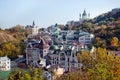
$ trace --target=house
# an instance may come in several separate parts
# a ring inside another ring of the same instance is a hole
[[[94,35],[87,32],[81,31],[80,29],[79,34],[79,42],[85,44],[91,44],[93,39],[94,39]]]
[[[9,71],[11,68],[11,60],[6,56],[4,57],[0,57],[0,70],[3,71]]]
[[[32,39],[27,41],[26,54],[26,63],[29,65],[31,65],[35,67],[35,66],[39,67],[42,66],[40,67],[45,67],[46,65],[45,66],[46,61],[45,58],[49,51],[49,45],[43,40],[45,39],[40,38],[42,39],[36,40],[37,39]]]
[[[39,32],[38,31],[37,27],[35,27],[35,23],[33,21],[33,24],[30,30],[31,30],[31,32],[27,37],[26,44],[27,42],[26,51],[26,64],[28,65],[32,65],[34,67],[45,67],[46,65],[46,57],[49,52],[49,45],[52,44],[51,39],[51,38],[47,32],[41,32],[43,31]]]

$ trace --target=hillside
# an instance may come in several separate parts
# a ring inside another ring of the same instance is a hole
[[[98,16],[93,19],[92,18],[92,22],[93,24],[98,23],[98,25],[104,25],[102,24],[106,25],[111,22],[116,21],[119,19],[120,19],[120,8],[117,8],[113,9],[110,11],[106,13],[104,13]]]
[[[0,31],[0,44],[6,42],[16,40],[13,36],[9,34],[4,31]]]
[[[101,47],[106,48],[112,50],[120,50],[120,8],[115,8],[117,9],[112,9],[112,11],[110,11],[101,15],[100,15],[92,20],[91,21],[92,25],[94,25],[94,27],[92,28],[90,28],[90,32],[94,33],[96,37],[94,43],[95,46],[97,47]],[[117,39],[113,42],[116,43],[118,44],[113,46],[112,40],[113,40],[115,39]]]
[[[72,25],[63,26],[59,26],[60,28],[64,30],[68,29],[77,30],[81,30],[92,33],[95,35],[95,39],[93,43],[95,47],[99,47],[106,48],[111,50],[115,49],[113,50],[120,50],[120,45],[119,47],[120,43],[120,8],[114,8],[116,9],[112,9],[111,11],[101,14],[96,17],[95,18],[83,21],[82,23],[76,26],[73,26],[78,23],[73,22],[75,23],[72,27]],[[115,38],[118,39],[117,46],[114,48],[113,49],[112,42],[110,41],[113,41],[111,40]]]
[[[23,54],[25,53],[25,47],[26,45],[24,41],[26,37],[29,33],[29,31],[25,29],[24,28],[24,27],[20,25],[17,25],[13,27],[8,29],[2,30],[1,28],[0,33],[0,56],[5,56],[6,55],[12,59],[14,59],[14,58],[18,56],[16,55]]]

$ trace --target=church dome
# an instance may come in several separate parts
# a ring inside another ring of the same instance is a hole
[[[82,15],[85,16],[87,15],[85,9]]]

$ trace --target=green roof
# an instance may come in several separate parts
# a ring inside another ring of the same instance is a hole
[[[54,45],[50,47],[50,50],[54,50],[55,49],[56,50],[60,48],[56,45]]]
[[[0,71],[0,80],[6,80],[4,79],[8,78],[9,75],[11,71]]]

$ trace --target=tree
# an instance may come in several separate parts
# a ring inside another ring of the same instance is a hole
[[[106,25],[102,25],[101,27],[102,29],[106,29],[108,27]]]
[[[94,46],[98,48],[99,47],[106,48],[106,41],[105,40],[100,38],[101,37],[96,37],[94,41]]]
[[[24,76],[24,80],[31,80],[31,76],[29,74],[25,74]]]
[[[113,37],[111,41],[111,46],[115,46],[114,47],[118,46],[118,41],[119,41],[117,37]]]
[[[42,68],[33,68],[35,69],[30,70],[32,69],[29,69],[25,71],[21,69],[19,70],[15,70],[11,72],[9,78],[8,76],[8,80],[44,80],[43,76],[43,72]]]

